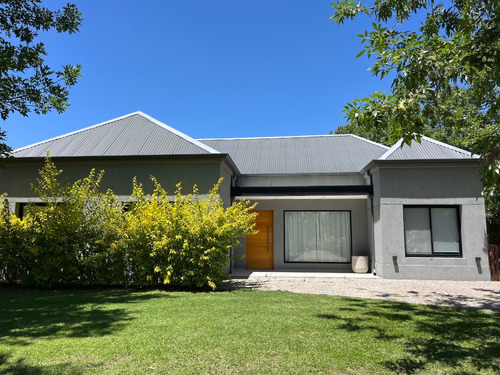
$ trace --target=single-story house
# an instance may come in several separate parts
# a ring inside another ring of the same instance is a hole
[[[48,149],[57,166],[64,170],[65,179],[74,180],[87,176],[91,168],[104,169],[103,189],[111,188],[124,201],[130,196],[134,176],[147,188],[152,188],[149,176],[154,175],[168,191],[174,192],[176,183],[181,182],[186,190],[197,183],[201,194],[208,192],[220,177],[224,177],[220,192],[221,199],[228,205],[235,200],[247,199],[258,204],[257,226],[260,234],[242,240],[241,247],[232,250],[235,255],[246,255],[232,259],[232,269],[256,269],[350,271],[353,256],[369,256],[370,271],[383,278],[470,280],[489,280],[485,211],[479,174],[480,160],[468,152],[426,137],[410,146],[401,147],[400,141],[390,148],[354,135],[332,135],[219,139],[194,139],[141,112],[136,112],[119,118],[15,150],[0,173],[0,192],[7,192],[12,209],[19,214],[26,203],[35,201],[28,182],[35,181]]]

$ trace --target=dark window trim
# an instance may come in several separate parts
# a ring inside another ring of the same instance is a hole
[[[373,189],[371,185],[336,185],[334,186],[259,186],[241,187],[235,186],[231,187],[231,196],[243,196],[247,195],[264,196],[286,196],[290,195],[305,196],[328,195],[334,196],[351,195],[373,195]]]
[[[462,232],[461,219],[461,205],[403,205],[403,227],[405,250],[405,257],[413,257],[420,258],[424,257],[439,258],[463,258],[462,243],[462,237],[461,230]],[[458,234],[459,252],[457,253],[446,253],[442,252],[436,253],[434,251],[433,235],[432,226],[432,220],[431,209],[433,208],[455,208],[456,212]],[[405,208],[427,208],[428,210],[430,228],[431,240],[431,254],[420,254],[408,253],[407,249],[406,232],[406,224],[404,220],[404,212]]]
[[[43,202],[19,202],[19,219],[21,219],[22,220],[24,216],[25,207],[30,206],[36,206],[41,207],[48,206],[48,204]]]
[[[284,263],[297,264],[351,264],[352,262],[353,251],[352,240],[353,237],[352,232],[352,210],[284,210],[283,213],[283,259]],[[285,216],[287,212],[349,212],[349,220],[350,240],[349,238],[350,252],[349,256],[351,261],[345,262],[316,262],[306,261],[302,262],[294,261],[286,261],[286,223]]]

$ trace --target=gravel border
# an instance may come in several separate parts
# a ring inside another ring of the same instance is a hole
[[[246,279],[234,279],[226,281],[222,287],[224,289],[231,289],[250,288],[260,290],[273,290],[288,291],[296,293],[333,295],[351,297],[378,299],[418,304],[437,305],[459,308],[471,308],[500,314],[500,282],[472,281],[415,280],[405,280],[338,278],[276,277],[250,277]]]

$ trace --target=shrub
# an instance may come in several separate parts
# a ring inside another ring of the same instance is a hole
[[[0,197],[0,276],[10,282],[17,282],[26,285],[47,287],[69,285],[89,285],[108,284],[137,286],[171,284],[192,287],[215,287],[225,276],[231,248],[239,244],[238,238],[254,233],[255,214],[249,212],[255,207],[246,201],[237,202],[226,208],[218,194],[222,178],[205,197],[201,197],[195,185],[192,194],[182,195],[181,184],[178,183],[174,201],[169,201],[167,193],[156,179],[152,178],[155,187],[152,195],[146,195],[141,184],[134,179],[132,195],[126,205],[129,209],[124,212],[112,190],[101,194],[99,187],[104,172],[91,171],[89,176],[72,184],[62,184],[57,180],[61,173],[48,156],[36,184],[31,187],[44,206],[32,205],[27,207],[23,221],[11,214],[5,195]]]
[[[117,240],[116,228],[120,223],[121,211],[115,195],[110,191],[104,194],[99,192],[99,185],[104,172],[96,174],[94,169],[90,172],[89,176],[70,185],[59,184],[57,177],[62,171],[58,170],[48,157],[45,165],[40,171],[40,177],[37,181],[38,186],[31,185],[36,195],[46,205],[42,207],[34,206],[28,207],[27,214],[30,221],[32,238],[26,245],[30,253],[29,274],[25,283],[36,286],[79,285],[102,283],[106,280],[104,267],[107,261],[108,248]]]
[[[249,212],[255,207],[246,201],[235,202],[226,209],[218,194],[222,178],[210,191],[207,197],[200,197],[197,187],[195,186],[192,194],[182,195],[181,183],[177,184],[175,199],[170,203],[166,192],[157,180],[153,178],[155,189],[150,197],[145,196],[142,186],[135,182],[131,201],[132,205],[131,210],[126,213],[126,237],[127,259],[134,259],[135,273],[137,277],[133,282],[141,284],[162,282],[166,284],[181,285],[191,287],[201,287],[208,286],[214,289],[223,279],[226,273],[225,269],[230,260],[230,249],[240,244],[237,238],[254,233],[255,214]]]
[[[28,240],[30,227],[30,220],[21,220],[10,212],[9,204],[5,194],[0,196],[0,279],[2,278],[10,283],[22,283],[25,279],[27,270],[26,266],[28,262],[28,253],[26,249],[26,245]]]

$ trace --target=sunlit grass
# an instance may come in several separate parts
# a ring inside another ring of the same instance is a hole
[[[391,373],[476,373],[492,374],[500,372],[500,321],[497,315],[468,310],[413,305],[393,302],[247,290],[203,293],[117,290],[40,291],[0,288],[0,373],[15,374],[132,374],[159,373],[198,374],[202,373],[225,374],[280,374]]]

